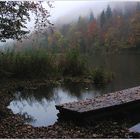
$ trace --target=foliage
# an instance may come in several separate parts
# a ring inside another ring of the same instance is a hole
[[[99,85],[100,84],[104,85],[105,84],[111,81],[112,81],[113,77],[114,79],[114,74],[110,72],[105,71],[103,68],[95,68],[97,69],[93,69],[90,73],[92,74],[90,74],[95,84]]]
[[[44,8],[43,7],[42,2],[24,1],[25,2],[19,1],[0,1],[0,41],[6,41],[6,39],[20,39],[28,33],[29,33],[29,30],[27,28],[27,21],[30,21],[31,17],[31,13],[34,14],[35,20],[35,28],[37,29],[41,29],[49,25],[50,23],[48,17],[50,16],[48,10]],[[49,5],[51,6],[50,3]]]
[[[53,70],[54,72],[54,57],[43,50],[39,49],[39,50],[24,51],[20,52],[16,52],[8,50],[0,55],[0,74],[1,78],[4,77],[21,78],[32,78],[47,77],[52,76]]]
[[[4,79],[8,78],[21,79],[36,79],[40,78],[51,79],[57,79],[62,78],[67,79],[72,78],[89,78],[96,84],[105,84],[109,82],[113,79],[113,77],[112,73],[109,73],[102,69],[91,69],[88,64],[86,57],[81,55],[78,50],[74,49],[70,49],[67,53],[63,54],[56,54],[47,52],[47,50],[39,48],[40,49],[31,49],[19,51],[11,50],[8,49],[7,51],[1,52],[0,57],[0,79],[4,78]]]
[[[79,16],[77,22],[70,23],[68,24],[60,25],[58,29],[57,26],[54,32],[49,32],[45,34],[44,35],[46,39],[45,39],[43,44],[47,44],[43,46],[51,49],[55,52],[64,53],[70,48],[71,49],[76,48],[74,49],[79,49],[81,53],[87,54],[96,53],[113,53],[118,51],[124,48],[138,47],[140,43],[139,37],[140,25],[139,26],[140,20],[140,6],[139,2],[134,2],[133,6],[124,8],[123,12],[108,5],[106,9],[105,9],[96,17],[94,17],[94,13],[92,11],[90,12],[88,17],[85,17]]]
[[[86,59],[85,61],[84,57],[81,56],[77,50],[73,49],[71,50],[69,50],[63,57],[60,61],[58,67],[62,74],[64,76],[68,75],[69,76],[77,76],[84,75],[87,69],[86,64]]]

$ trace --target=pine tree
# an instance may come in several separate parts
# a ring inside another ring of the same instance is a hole
[[[109,5],[108,6],[106,12],[106,18],[108,19],[112,17],[112,11]]]
[[[92,22],[94,20],[94,16],[92,10],[90,13],[89,22]]]
[[[139,12],[140,12],[140,2],[138,2],[136,7],[136,11]]]
[[[100,16],[100,25],[102,29],[106,21],[106,18],[104,10],[103,10]]]

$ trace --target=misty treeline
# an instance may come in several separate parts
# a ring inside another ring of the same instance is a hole
[[[71,24],[64,25],[58,30],[52,34],[48,36],[48,44],[52,47],[61,48],[62,50],[67,48],[68,47],[78,47],[81,51],[82,52],[87,52],[87,53],[100,51],[111,52],[117,51],[121,48],[125,48],[139,46],[140,42],[140,3],[137,3],[134,7],[128,8],[124,11],[115,9],[110,9],[112,8],[108,5],[106,9],[102,11],[100,15],[96,17],[94,17],[94,13],[91,12],[89,15],[89,18],[85,17],[85,18],[80,16],[76,24]]]
[[[86,58],[82,53],[95,52],[93,51],[101,50],[101,48],[107,48],[107,41],[110,48],[109,34],[109,30],[113,29],[116,30],[117,26],[119,29],[121,25],[126,26],[120,23],[122,18],[124,21],[124,15],[118,11],[114,11],[113,12],[109,5],[106,10],[101,13],[98,17],[94,17],[94,13],[90,12],[89,17],[79,17],[78,21],[70,24],[59,26],[56,25],[53,30],[49,28],[43,32],[37,32],[35,31],[27,37],[30,39],[23,39],[22,42],[15,42],[14,49],[8,48],[8,50],[0,53],[0,78],[22,78],[32,79],[36,78],[59,79],[67,79],[67,77],[77,77],[84,78],[80,80],[88,80],[95,83],[106,83],[110,82],[113,78],[113,74],[102,69],[98,68],[91,68]],[[119,17],[119,23],[116,23],[115,14],[117,19]],[[125,20],[130,20],[128,16]],[[111,35],[116,32],[111,31]],[[115,39],[120,41],[120,39],[116,37]],[[104,39],[107,34],[108,38]],[[136,14],[133,11],[132,14]]]
[[[79,19],[75,22],[67,24],[62,25],[58,27],[57,24],[54,30],[49,30],[45,32],[41,35],[39,36],[33,33],[30,37],[30,40],[32,37],[32,41],[24,41],[22,45],[20,46],[35,47],[44,47],[55,52],[60,53],[64,52],[68,49],[72,48],[76,48],[85,53],[109,52],[115,52],[123,48],[139,47],[140,43],[140,2],[135,2],[135,4],[130,5],[124,9],[111,8],[108,4],[107,8],[102,11],[98,16],[94,16],[94,13],[91,11],[87,17],[85,17],[79,16]],[[17,47],[19,47],[19,44],[16,44]]]

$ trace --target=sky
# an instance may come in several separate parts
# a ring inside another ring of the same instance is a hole
[[[60,17],[60,16],[64,16],[66,14],[71,12],[75,9],[77,9],[77,8],[82,6],[90,2],[86,1],[56,1],[53,3],[54,7],[55,8],[51,9],[51,13],[54,20],[54,17],[56,19]]]
[[[54,8],[50,9],[51,18],[49,18],[53,21],[59,21],[63,18],[67,19],[68,21],[73,18],[77,18],[80,15],[84,15],[90,12],[91,8],[92,10],[93,11],[95,15],[101,12],[101,10],[105,8],[107,6],[108,2],[109,1],[97,0],[99,1],[95,0],[80,0],[82,1],[78,0],[74,0],[76,1],[72,0],[71,1],[69,0],[57,0],[53,2],[53,4]]]
[[[116,6],[117,2],[119,4],[118,7],[120,7],[124,5],[119,3],[122,2],[129,2],[140,1],[140,0],[54,0],[53,4],[54,8],[50,9],[51,18],[49,19],[53,22],[54,21],[58,22],[62,22],[62,23],[67,21],[68,23],[71,19],[75,19],[79,17],[77,16],[87,15],[92,10],[95,16],[99,14],[104,9],[108,6],[107,5],[111,3],[112,8],[113,7]]]

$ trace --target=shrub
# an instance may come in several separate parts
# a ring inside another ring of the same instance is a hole
[[[59,62],[58,67],[63,76],[77,76],[84,75],[86,71],[86,62],[85,58],[81,56],[77,50],[73,49],[73,50],[68,51],[64,56],[60,58]]]
[[[95,84],[105,84],[109,82],[114,78],[114,74],[110,72],[108,72],[104,70],[101,68],[97,68],[93,70],[92,69],[91,73],[90,73],[93,80]]]
[[[53,73],[55,68],[54,63],[54,58],[53,56],[48,54],[46,51],[42,50],[35,50],[29,51],[30,50],[26,51],[18,52],[10,51],[12,52],[7,51],[0,55],[0,70],[1,68],[0,74],[2,78],[2,76],[4,77],[9,75],[10,77],[17,78],[29,78],[46,77],[51,76]]]
[[[3,78],[53,78],[51,77],[58,78],[58,79],[63,76],[66,77],[79,77],[77,76],[91,77],[93,80],[95,84],[104,84],[112,80],[113,76],[113,74],[105,71],[104,70],[100,68],[96,69],[90,71],[89,68],[87,61],[79,52],[78,50],[74,49],[70,50],[64,54],[55,54],[49,53],[45,50],[40,48],[37,49],[23,50],[16,52],[13,50],[9,50],[0,53],[0,77]]]

